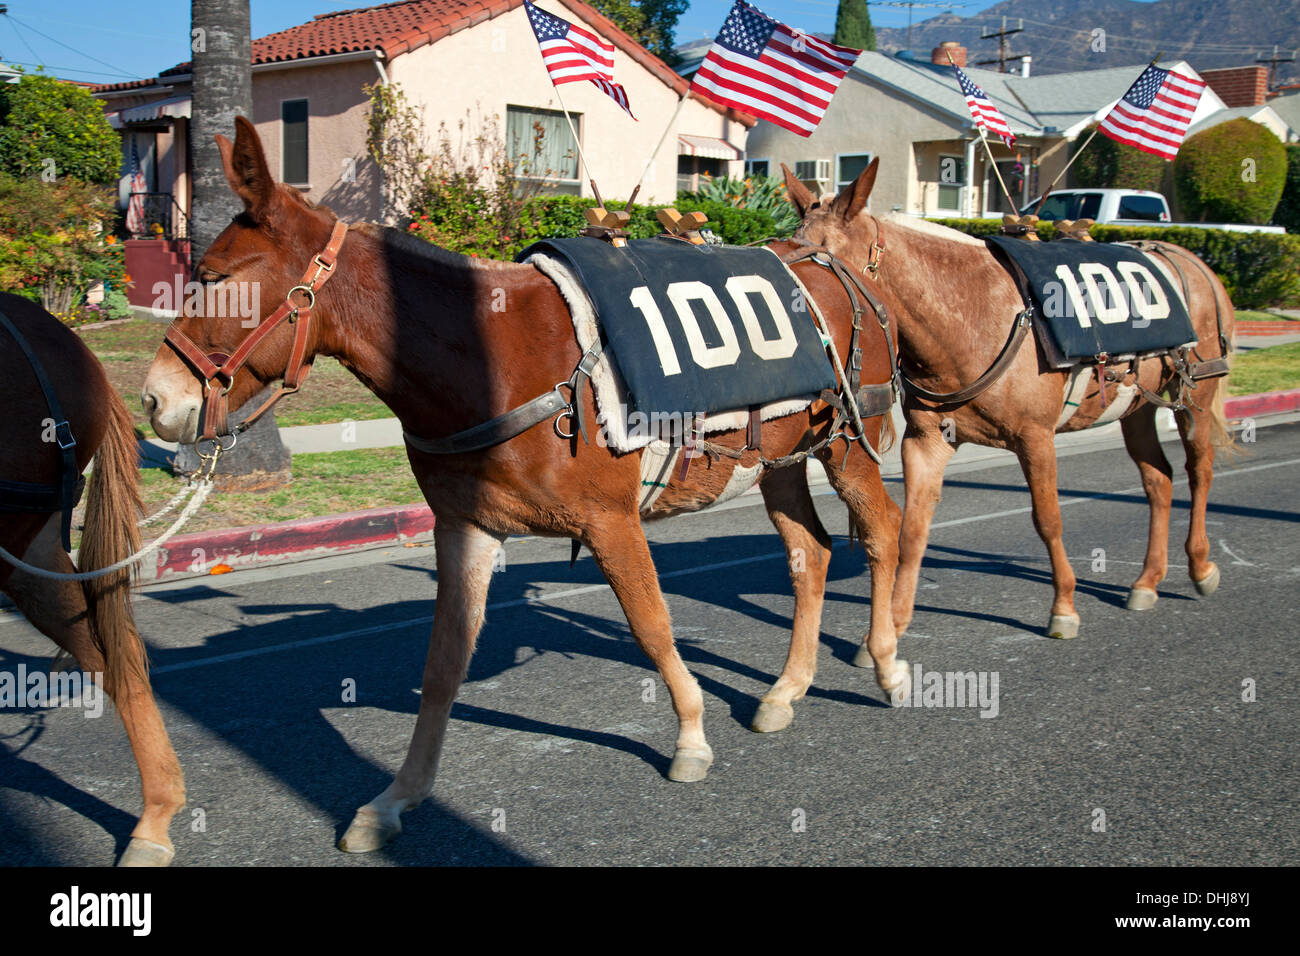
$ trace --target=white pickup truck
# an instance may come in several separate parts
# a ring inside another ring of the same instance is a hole
[[[1215,229],[1242,232],[1285,233],[1284,227],[1231,223],[1172,222],[1167,199],[1160,193],[1147,190],[1131,190],[1110,188],[1056,190],[1050,193],[1039,211],[1039,200],[1035,200],[1021,210],[1022,215],[1036,212],[1041,220],[1072,220],[1087,218],[1104,225],[1157,226]]]

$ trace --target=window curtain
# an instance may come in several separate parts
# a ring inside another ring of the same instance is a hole
[[[507,144],[517,175],[533,178],[576,180],[578,176],[578,155],[572,132],[563,113],[514,107],[508,107]],[[575,115],[575,126],[580,119]]]

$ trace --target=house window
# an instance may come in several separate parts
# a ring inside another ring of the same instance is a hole
[[[291,185],[308,185],[310,181],[308,170],[308,99],[282,101],[281,107],[282,131],[282,180]]]
[[[836,189],[837,193],[854,182],[870,163],[871,153],[861,154],[841,154],[837,156],[837,176]]]
[[[542,182],[548,191],[578,193],[578,150],[572,131],[562,112],[514,106],[507,106],[507,144],[517,177]],[[575,125],[580,128],[581,114],[573,114]]]
[[[831,161],[827,159],[795,161],[795,176],[817,194],[824,190],[829,185],[831,172]]]
[[[941,154],[938,158],[938,210],[953,212],[960,215],[962,211],[962,189],[964,185],[966,174],[964,158],[960,155],[949,155]]]
[[[746,175],[751,176],[760,176],[767,177],[771,175],[771,161],[768,159],[748,159],[745,166]]]

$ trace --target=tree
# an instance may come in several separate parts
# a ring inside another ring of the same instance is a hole
[[[1187,139],[1180,150],[1174,165],[1174,180],[1182,216],[1190,220],[1263,224],[1268,222],[1279,202],[1287,177],[1287,157],[1285,147],[1268,128],[1247,119],[1237,119],[1215,125]]]
[[[836,24],[833,42],[838,45],[865,50],[876,50],[876,42],[874,28],[871,21],[867,0],[839,0],[836,18]]]
[[[197,263],[206,249],[244,207],[227,183],[215,135],[233,136],[236,115],[252,118],[250,0],[191,0],[191,45],[193,53],[192,109],[190,145],[193,170],[193,197],[190,224],[192,262]],[[284,484],[290,479],[290,454],[282,443],[273,412],[266,415],[239,437],[237,451],[222,458],[217,474],[218,488],[260,490]],[[193,470],[199,465],[193,446],[183,446],[176,457],[177,470]],[[240,411],[251,412],[266,398],[265,390],[232,414],[231,423],[243,420]]]
[[[1161,190],[1168,163],[1163,158],[1115,141],[1104,135],[1092,136],[1093,127],[1080,134],[1073,144],[1072,154],[1083,152],[1071,167],[1073,183],[1079,187],[1141,189],[1157,191]]]
[[[1273,219],[1276,224],[1284,226],[1290,232],[1300,232],[1300,145],[1287,145],[1287,176],[1281,199],[1274,212]]]
[[[15,84],[0,83],[0,168],[18,178],[39,177],[47,183],[65,176],[97,185],[116,184],[121,168],[121,138],[109,124],[100,101],[94,99],[86,88],[39,73],[25,75]]]
[[[592,5],[600,12],[647,49],[671,65],[677,58],[674,48],[674,31],[679,18],[689,5],[689,0],[592,0]]]

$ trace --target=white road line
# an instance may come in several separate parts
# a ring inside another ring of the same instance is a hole
[[[255,657],[277,652],[315,646],[417,626],[430,626],[433,620],[432,614],[415,618],[219,655],[215,655],[153,668],[151,674],[160,675]],[[572,597],[609,590],[609,584],[597,584],[490,604],[485,608],[488,612],[529,605],[550,603]],[[659,574],[660,580],[785,558],[783,550],[687,568]],[[982,514],[933,524],[932,528],[948,527],[1027,513],[1031,508],[1021,508]],[[1243,474],[1300,464],[1300,458],[1285,460],[1215,473],[1216,480]],[[1144,490],[1140,487],[1086,497],[1076,497],[1062,501],[1061,506],[1134,494]],[[1176,480],[1173,484],[1185,484],[1187,478]]]

